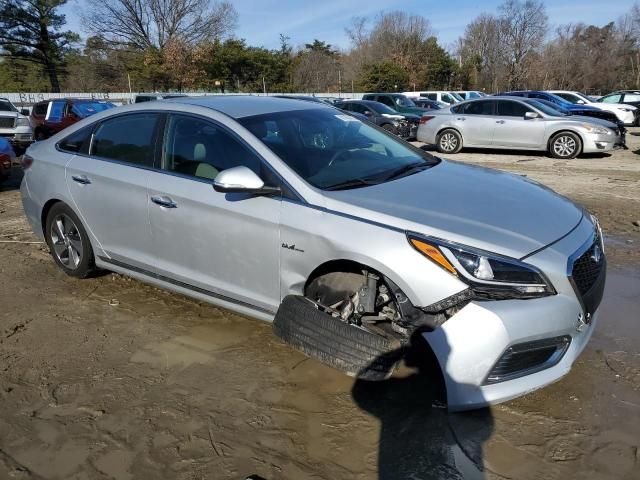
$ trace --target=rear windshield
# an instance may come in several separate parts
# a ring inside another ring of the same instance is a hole
[[[86,117],[103,111],[115,107],[115,105],[111,103],[107,102],[74,102],[72,106],[71,111],[81,117]]]

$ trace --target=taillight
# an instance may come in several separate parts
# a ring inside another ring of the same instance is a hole
[[[22,158],[21,163],[23,170],[26,170],[32,166],[34,159],[30,156],[25,154]]]
[[[431,119],[435,118],[435,116],[431,116],[425,115],[421,117],[419,122],[420,124],[424,124],[431,120]]]
[[[11,157],[8,155],[0,153],[0,167],[4,168],[5,169],[9,169],[11,166]]]

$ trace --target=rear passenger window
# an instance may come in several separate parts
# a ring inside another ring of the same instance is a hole
[[[159,115],[154,113],[124,115],[107,120],[100,124],[94,135],[91,154],[103,158],[121,161],[137,165],[153,167],[154,150],[153,139]]]
[[[260,176],[264,175],[261,169],[262,164],[259,157],[235,138],[220,127],[208,121],[188,116],[170,115],[167,125],[164,144],[164,169],[170,171],[208,180],[213,180],[218,173],[226,169],[238,166],[246,166]],[[268,137],[277,139],[279,132],[270,130],[269,125],[264,125],[261,133],[261,140],[267,142]]]
[[[88,151],[92,132],[93,132],[94,124],[79,130],[70,135],[58,143],[58,148],[66,152],[77,153],[87,153]]]
[[[484,100],[482,101],[476,101],[468,103],[464,106],[464,114],[473,115],[493,115],[493,101]]]

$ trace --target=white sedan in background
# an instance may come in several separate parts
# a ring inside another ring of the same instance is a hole
[[[613,112],[625,126],[633,126],[638,124],[639,114],[638,109],[632,105],[620,104],[613,104],[597,102],[592,98],[586,95],[576,91],[550,90],[549,93],[552,93],[574,104],[582,104]]]

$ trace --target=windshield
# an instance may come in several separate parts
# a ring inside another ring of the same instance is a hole
[[[372,102],[370,103],[364,104],[362,105],[376,112],[376,113],[383,114],[398,115],[398,111],[394,110],[386,105],[379,102]]]
[[[438,160],[398,140],[393,136],[337,110],[320,108],[293,111],[277,112],[237,119],[240,123],[248,129],[302,178],[313,186],[323,189],[355,188],[385,182],[397,177],[397,173],[411,174],[413,168],[426,168],[437,164]]]
[[[17,110],[13,105],[12,103],[7,100],[0,100],[0,111],[9,112],[17,112]]]
[[[564,110],[552,103],[544,100],[526,99],[525,102],[541,111],[547,115],[552,116],[568,116],[568,111]]]
[[[458,102],[460,102],[464,101],[464,98],[460,95],[459,94],[454,92],[450,92],[450,95],[454,97]],[[469,98],[475,98],[474,96],[469,93]]]
[[[72,106],[71,111],[81,117],[86,117],[103,111],[115,107],[115,105],[111,103],[107,102],[74,102]]]
[[[394,100],[397,105],[407,107],[414,107],[416,106],[414,102],[408,98],[406,97],[395,97]]]

